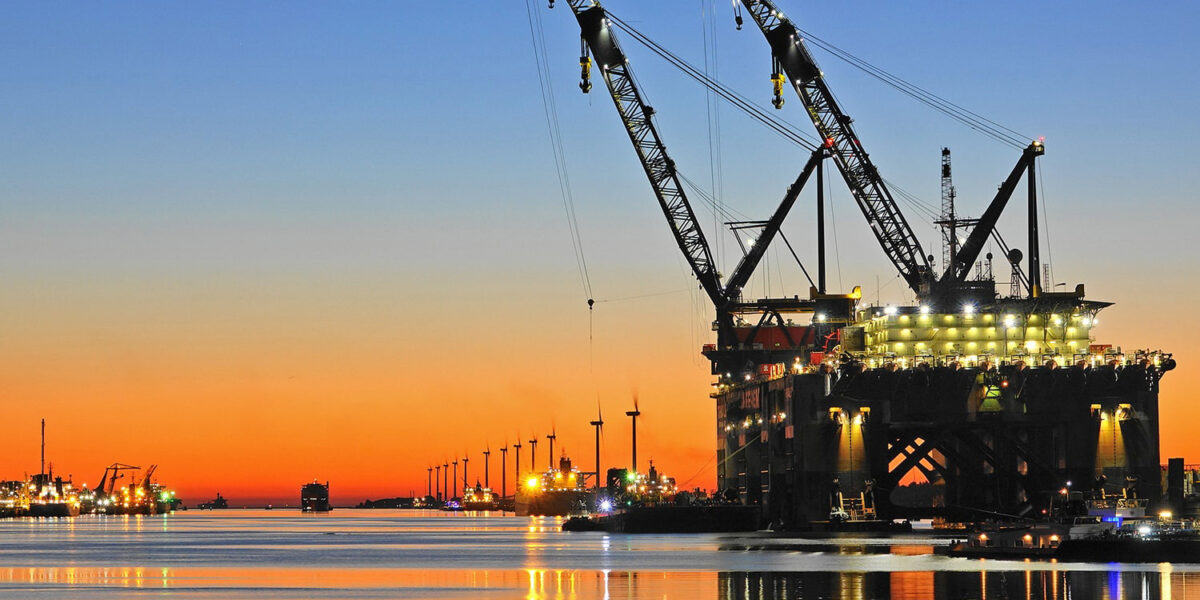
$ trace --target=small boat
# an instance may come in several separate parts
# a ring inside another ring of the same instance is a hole
[[[1067,506],[1069,513],[1048,521],[990,527],[977,532],[966,539],[953,543],[943,551],[949,556],[975,558],[1049,559],[1094,562],[1200,562],[1200,520],[1176,520],[1170,512],[1161,512],[1157,518],[1145,516],[1147,500],[1130,496],[1124,491],[1120,494],[1107,494],[1101,489],[1091,493],[1069,492],[1064,488],[1062,494],[1068,497]]]

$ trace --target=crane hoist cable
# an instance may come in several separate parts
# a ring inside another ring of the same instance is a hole
[[[749,220],[749,217],[733,208],[717,202],[715,198],[708,191],[701,187],[689,178],[681,171],[676,171],[682,182],[699,195],[699,197],[717,213],[719,217],[728,222]]]
[[[797,28],[797,30],[807,41],[891,87],[948,116],[1002,143],[1023,149],[1031,138],[916,85],[873,64],[805,30]]]
[[[831,181],[825,180],[826,189],[825,198],[828,205],[826,212],[830,218],[831,231],[833,240],[833,248],[838,277],[838,289],[845,289],[842,274],[842,269],[840,261],[840,249],[836,225],[836,212],[834,208],[836,205],[833,200],[833,187]]]
[[[687,62],[613,14],[606,11],[608,17],[614,25],[629,35],[636,41],[714,93],[788,141],[811,151],[817,147],[816,142],[809,141],[799,128],[772,113],[758,107],[743,96]],[[736,218],[732,209],[726,209],[717,199],[712,197],[682,173],[678,173],[682,182],[695,192],[718,213],[723,214],[728,222],[745,221],[746,217]],[[768,291],[771,285],[769,267],[765,269],[763,283]],[[777,83],[777,93],[782,91],[782,78]],[[775,100],[782,101],[778,93]],[[778,271],[779,261],[775,262]]]
[[[532,4],[532,0],[526,0],[527,17],[530,29],[532,49],[537,69],[546,124],[553,151],[560,190],[578,272],[588,306],[588,353],[589,375],[594,374],[594,310],[595,300],[573,198],[553,88],[552,76],[548,64],[548,55],[540,12]],[[581,68],[586,71],[590,64],[585,53],[580,60]]]
[[[787,140],[810,150],[812,142],[806,139],[800,128],[768,111],[759,108],[742,95],[704,73],[613,14],[608,12],[609,18],[619,27],[636,41],[705,87],[715,94]],[[922,215],[927,226],[939,218],[937,211],[919,197],[898,187],[890,179],[884,182],[895,188],[898,195]],[[692,182],[686,181],[695,191],[701,189]],[[716,201],[711,198],[704,197],[705,201],[711,205]],[[775,72],[778,72],[778,64],[775,60]]]
[[[1054,277],[1054,261],[1052,252],[1051,239],[1049,224],[1050,221],[1047,206],[1046,194],[1044,189],[1045,173],[1044,163],[1041,168],[1041,175],[1038,179],[1039,192],[1039,198],[1041,203],[1042,217],[1042,224],[1041,228],[1044,233],[1047,256],[1047,261],[1045,264],[1049,265],[1050,274],[1053,281]]]
[[[587,299],[590,313],[594,296],[573,198],[553,88],[552,76],[548,64],[548,58],[540,12],[532,6],[532,0],[526,0],[526,6],[533,52],[537,69],[546,124],[553,151],[559,185],[577,267],[583,290]],[[589,317],[589,341],[591,338],[591,323]]]
[[[714,200],[719,205],[723,205],[724,195],[723,157],[721,142],[720,106],[717,102],[716,93],[710,89],[705,89],[706,121],[708,138],[710,183]],[[717,42],[718,18],[714,4],[716,0],[701,0],[701,25],[704,48],[704,75],[713,79],[719,78]],[[714,252],[719,265],[725,262],[725,245],[723,236],[715,236],[714,241]],[[713,207],[714,230],[721,230],[721,218],[717,209]]]
[[[711,77],[706,76],[704,72],[676,55],[618,17],[606,11],[608,18],[619,28],[639,43],[697,82],[711,90],[724,100],[787,140],[811,151],[816,150],[820,144],[807,138],[800,128],[760,108],[740,94]]]
[[[740,94],[704,73],[613,14],[608,12],[608,16],[615,24],[636,41],[723,99],[788,140],[807,149],[812,149],[811,142],[806,139],[798,127],[757,106]],[[917,196],[897,187],[897,194],[925,218],[921,219],[928,225],[939,218],[937,212]],[[695,183],[689,180],[684,181],[700,195],[716,211],[720,203],[705,195]],[[778,73],[778,64],[775,60],[774,72]],[[894,186],[893,182],[887,181],[888,186]]]

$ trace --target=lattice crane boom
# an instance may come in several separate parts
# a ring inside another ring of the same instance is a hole
[[[595,60],[678,245],[684,254],[702,287],[717,307],[723,307],[728,301],[709,246],[695,214],[684,192],[673,161],[669,156],[652,120],[653,108],[646,104],[629,70],[626,57],[616,41],[603,8],[592,0],[567,0],[577,19],[585,48]],[[586,92],[589,87],[590,61],[585,53],[580,60],[583,79],[580,87]]]
[[[822,73],[804,44],[795,26],[769,0],[740,0],[768,41],[778,68],[782,69],[802,100],[813,123],[828,146],[832,157],[883,250],[912,289],[920,295],[927,294],[935,278],[930,261],[851,126],[852,120],[842,111],[825,82]]]

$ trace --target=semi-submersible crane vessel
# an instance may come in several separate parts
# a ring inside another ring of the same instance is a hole
[[[1031,517],[1049,514],[1064,493],[1083,491],[1099,505],[1143,506],[1162,497],[1158,433],[1158,393],[1160,377],[1176,365],[1168,353],[1143,351],[1129,353],[1092,339],[1097,313],[1111,303],[1086,300],[1082,284],[1067,293],[1042,289],[1037,208],[1036,162],[1045,151],[1040,141],[1030,142],[980,218],[939,223],[952,229],[944,272],[937,273],[834,96],[795,25],[770,1],[738,0],[768,42],[775,68],[775,107],[781,108],[783,87],[795,89],[821,140],[769,220],[734,226],[759,230],[730,276],[722,281],[709,246],[615,35],[614,17],[594,0],[566,0],[578,21],[583,45],[581,90],[589,92],[593,63],[606,85],[678,245],[716,310],[716,341],[703,347],[715,377],[717,488],[762,510],[762,523],[801,529],[832,520],[864,521],[935,517],[962,521],[1001,515]],[[919,301],[911,306],[867,306],[859,292],[831,294],[825,289],[823,209],[818,207],[818,278],[807,297],[745,299],[742,292],[808,180],[832,159],[882,249]],[[1022,179],[1027,181],[1027,250],[1009,249],[995,226]],[[998,240],[1014,273],[1008,296],[1000,296],[990,269],[975,269],[988,239]],[[934,491],[925,502],[900,504],[891,495],[904,481],[929,481]],[[943,153],[943,182],[949,179],[949,155]],[[954,229],[969,231],[961,246]]]

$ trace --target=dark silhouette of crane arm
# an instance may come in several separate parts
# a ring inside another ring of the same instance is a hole
[[[735,299],[740,295],[740,290],[747,282],[757,267],[773,239],[779,231],[784,220],[814,170],[827,155],[827,148],[821,147],[814,151],[796,181],[789,187],[783,200],[773,215],[765,224],[761,232],[739,263],[726,283],[725,294],[726,298]]]
[[[598,67],[679,247],[684,254],[702,287],[717,307],[722,307],[728,302],[709,246],[694,212],[683,190],[675,167],[652,121],[653,108],[646,104],[634,81],[625,56],[618,44],[603,8],[592,0],[567,0],[580,26],[582,40]],[[589,78],[591,62],[585,53],[580,60],[583,80],[579,86],[586,92],[591,88]]]
[[[994,230],[998,220],[1022,177],[1036,158],[1044,153],[1044,146],[1039,142],[1034,142],[1024,150],[1021,157],[1009,175],[999,188],[995,196],[984,213],[977,221],[967,239],[958,251],[953,264],[947,266],[947,270],[942,277],[942,282],[964,282],[982,249]]]
[[[832,157],[883,250],[910,287],[919,294],[927,294],[934,277],[928,258],[851,126],[852,121],[841,109],[827,86],[819,69],[794,26],[772,2],[765,0],[740,0],[768,41],[774,58],[802,100],[814,125],[830,149]]]

